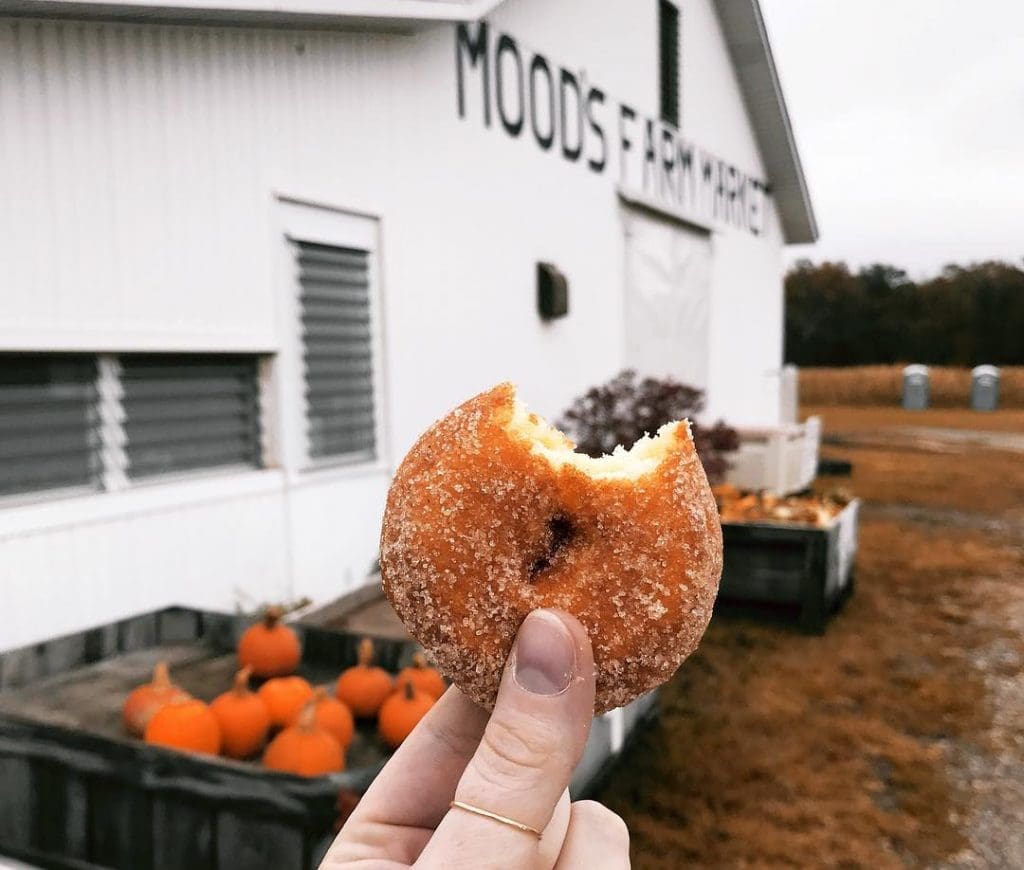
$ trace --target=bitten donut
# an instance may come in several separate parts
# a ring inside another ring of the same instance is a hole
[[[591,638],[597,672],[595,712],[622,706],[666,680],[696,647],[710,618],[722,567],[722,536],[715,502],[686,422],[671,422],[629,448],[597,459],[573,452],[573,442],[518,403],[512,384],[502,384],[466,402],[430,427],[418,440],[399,467],[388,495],[381,540],[383,590],[411,633],[428,650],[445,676],[479,704],[493,707],[504,664],[522,620],[536,607],[560,608],[578,618]]]

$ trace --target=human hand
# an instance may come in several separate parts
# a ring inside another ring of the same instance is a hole
[[[570,802],[567,786],[588,738],[594,703],[594,669],[591,644],[578,620],[558,610],[537,610],[525,619],[507,663],[494,711],[490,715],[451,687],[400,747],[356,807],[322,862],[321,870],[360,867],[394,870],[414,865],[418,868],[532,870],[567,870],[573,868],[620,870],[629,867],[628,832],[622,819],[596,801]],[[450,805],[455,801],[504,817],[506,822]],[[507,824],[510,819],[542,835]]]

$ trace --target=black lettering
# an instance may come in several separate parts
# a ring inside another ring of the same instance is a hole
[[[627,183],[627,152],[632,148],[632,140],[626,135],[625,122],[627,119],[631,121],[636,119],[636,112],[625,104],[620,104],[619,121],[620,155],[620,183],[624,185]]]
[[[605,93],[597,88],[591,88],[588,93],[586,101],[586,115],[589,126],[600,143],[600,158],[588,157],[588,165],[590,169],[598,173],[602,173],[606,165],[607,153],[606,139],[603,128],[596,117],[594,108],[595,104],[603,106],[605,99]]]
[[[654,122],[648,118],[645,122],[644,143],[643,178],[643,191],[657,194],[656,188],[651,188],[658,174],[658,157],[655,143]]]
[[[554,83],[548,63],[541,55],[535,55],[530,66],[530,102],[532,126],[535,138],[542,149],[547,150],[551,148],[555,134],[555,100]],[[546,132],[541,132],[538,120],[538,97],[536,84],[538,73],[542,73],[546,81],[548,110],[548,128]]]
[[[496,95],[498,111],[504,128],[511,136],[516,137],[520,134],[524,123],[525,110],[524,101],[523,67],[517,44],[513,38],[503,34],[498,40],[495,55]],[[503,59],[505,54],[510,54],[514,61],[516,73],[515,80],[516,95],[518,103],[517,114],[510,117],[506,112],[504,65]]]
[[[682,204],[692,204],[696,191],[696,180],[694,176],[694,151],[692,146],[677,137],[676,144],[677,190],[677,199]]]
[[[659,192],[664,196],[666,187],[670,198],[675,198],[676,187],[673,183],[673,175],[675,168],[675,136],[670,129],[663,127],[661,133],[661,157],[662,179]]]
[[[561,67],[560,72],[560,85],[559,90],[561,142],[562,154],[568,160],[574,162],[578,160],[583,150],[584,122],[581,90],[576,76]],[[575,116],[576,141],[574,145],[569,145],[568,93],[571,91],[574,95],[573,101]]]
[[[485,126],[490,126],[490,88],[488,53],[488,23],[484,21],[478,24],[476,36],[471,38],[466,24],[460,22],[456,35],[456,58],[458,105],[460,118],[465,117],[464,59],[468,56],[470,64],[474,67],[480,62],[482,69],[482,79],[484,118]]]

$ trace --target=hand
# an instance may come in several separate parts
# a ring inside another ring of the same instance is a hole
[[[537,610],[525,619],[506,665],[495,708],[490,716],[451,687],[394,755],[357,806],[321,864],[321,870],[355,867],[379,870],[412,866],[447,870],[497,868],[504,870],[565,870],[573,868],[620,870],[629,867],[628,832],[621,818],[595,801],[570,802],[567,786],[587,740],[594,706],[594,667],[590,641],[577,619],[557,610]],[[542,831],[542,837],[450,805],[453,799],[495,813]]]

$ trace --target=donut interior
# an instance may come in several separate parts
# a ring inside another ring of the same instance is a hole
[[[532,453],[544,458],[557,471],[568,464],[594,480],[635,480],[656,470],[663,460],[670,455],[679,427],[685,427],[689,434],[689,421],[674,421],[662,425],[654,436],[645,435],[627,449],[620,445],[611,453],[596,458],[576,451],[574,441],[527,408],[517,397],[514,403],[512,415],[505,428],[509,435],[528,442]]]

